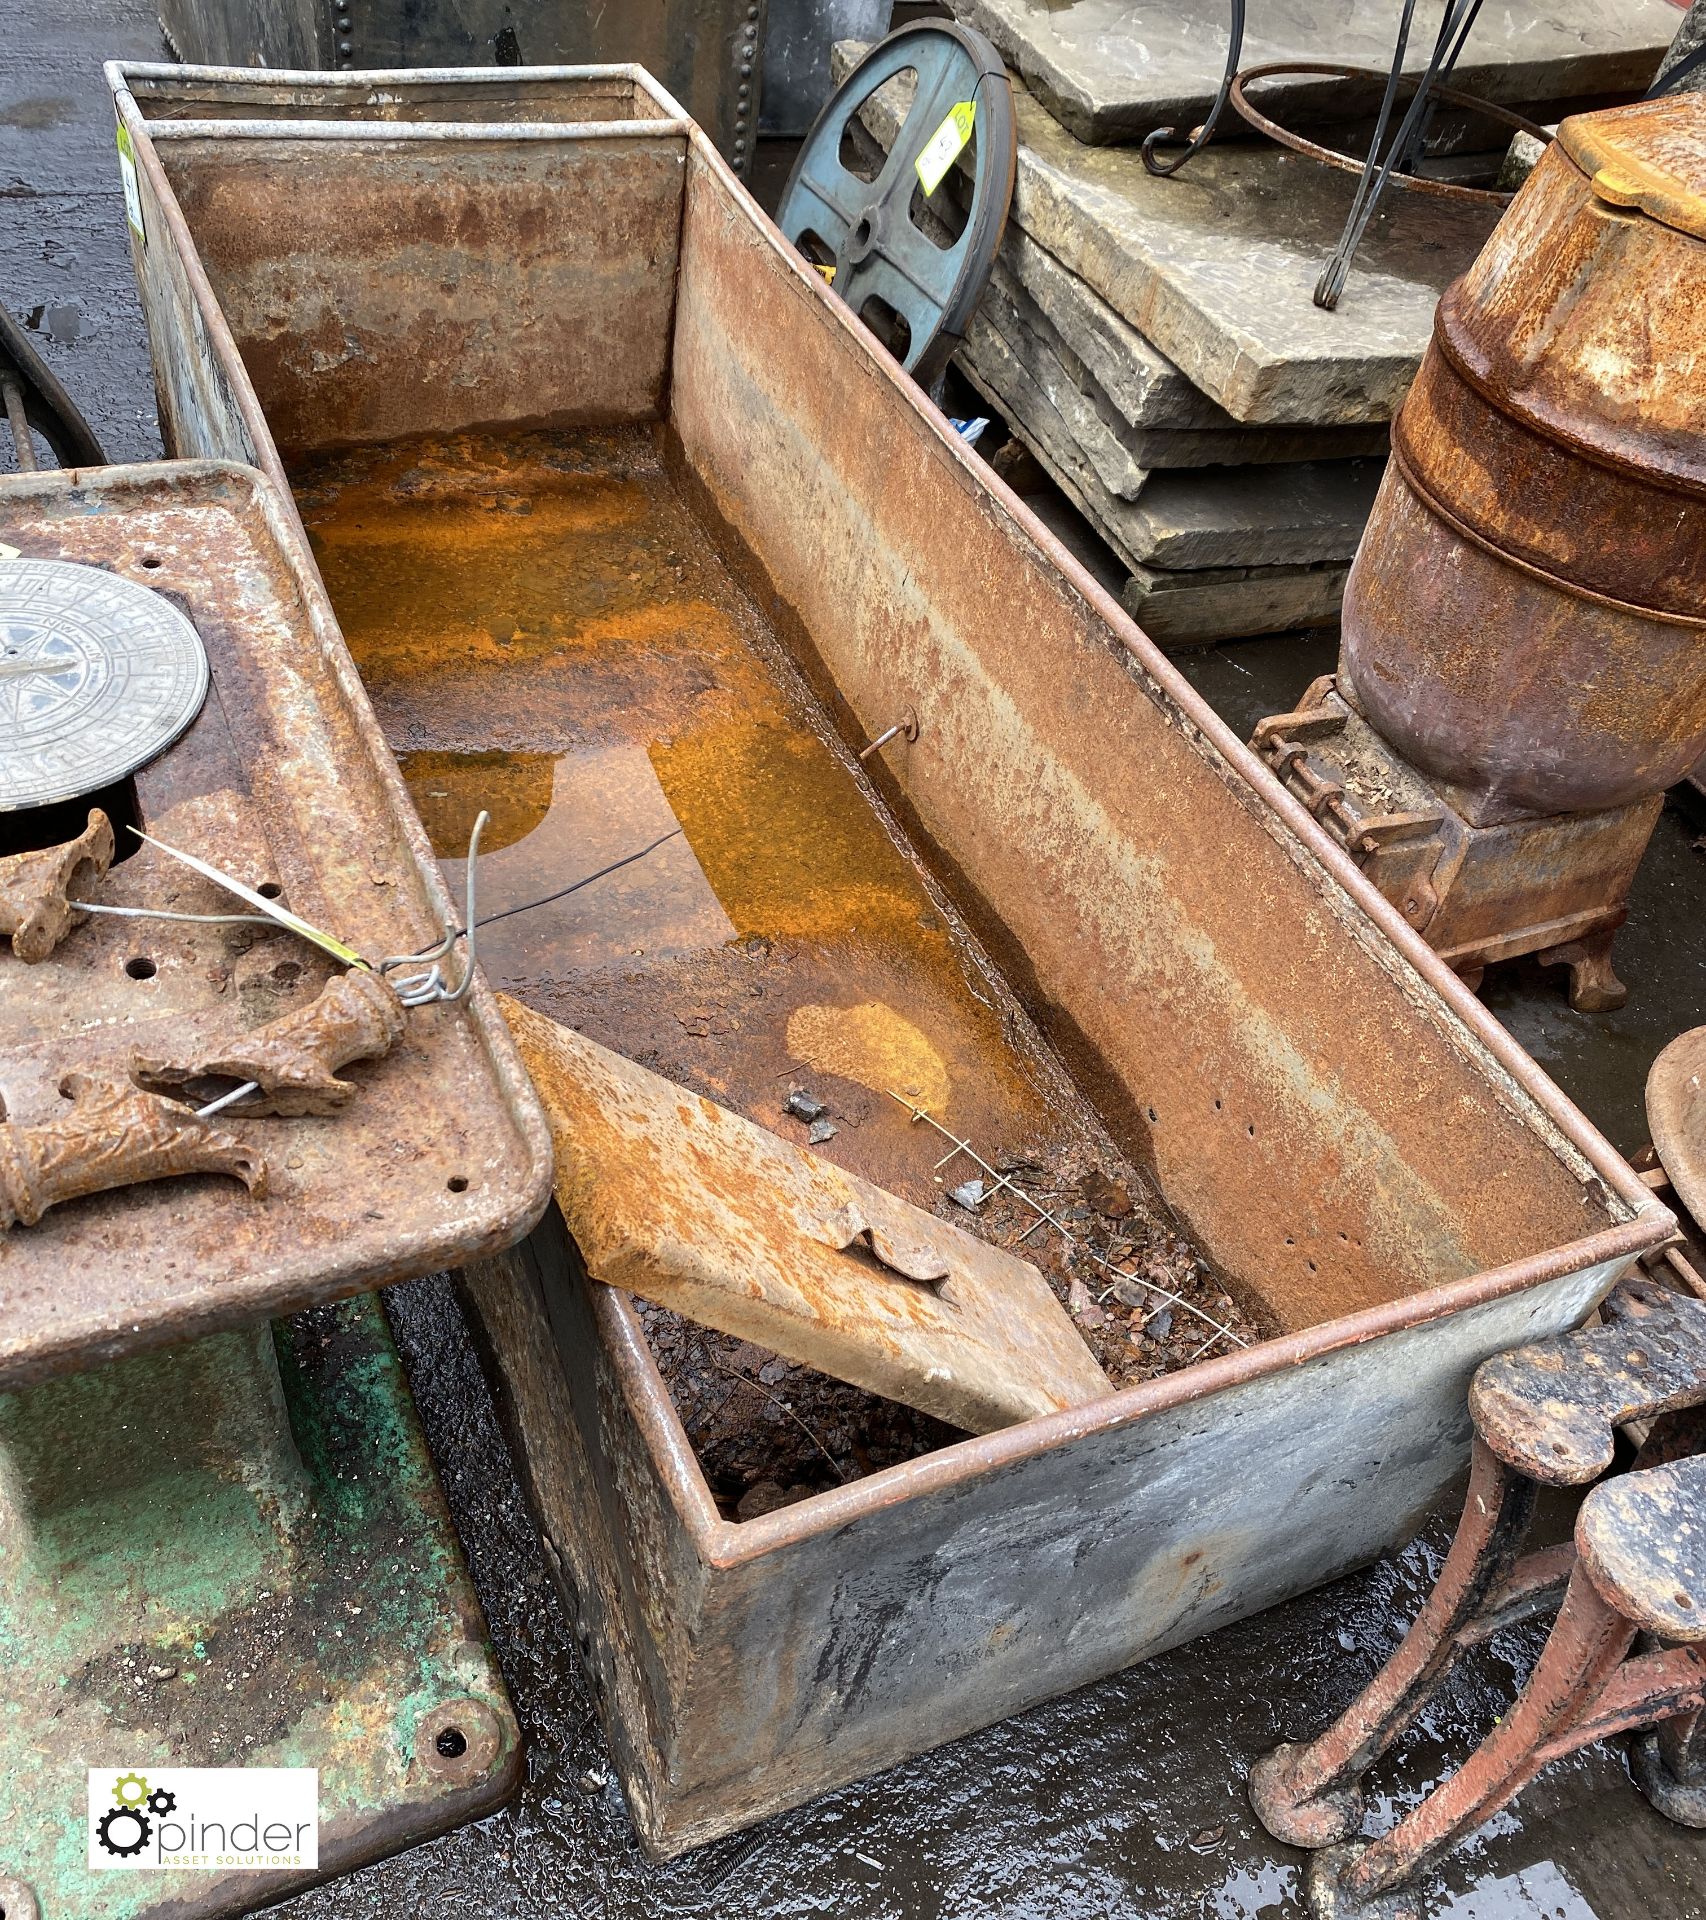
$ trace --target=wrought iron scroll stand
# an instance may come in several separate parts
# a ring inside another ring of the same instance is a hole
[[[1427,62],[1395,135],[1387,142],[1417,0],[1403,0],[1395,49],[1368,152],[1341,238],[1317,281],[1313,296],[1316,306],[1329,311],[1337,308],[1356,253],[1395,174],[1402,174],[1424,146],[1437,106],[1436,84],[1453,72],[1483,0],[1449,0]],[[1142,143],[1141,153],[1146,170],[1161,177],[1174,175],[1211,141],[1233,95],[1241,61],[1246,21],[1245,0],[1231,0],[1228,57],[1217,93],[1206,120],[1190,133],[1184,150],[1171,159],[1160,158],[1159,148],[1179,143],[1181,132],[1173,127],[1153,130]]]

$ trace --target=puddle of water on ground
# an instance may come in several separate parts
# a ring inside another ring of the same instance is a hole
[[[1437,1920],[1529,1920],[1600,1920],[1596,1909],[1574,1888],[1554,1861],[1542,1861],[1530,1867],[1487,1879],[1468,1892],[1457,1895],[1433,1910]]]
[[[44,333],[57,344],[67,345],[76,341],[82,333],[84,324],[81,309],[74,305],[38,305],[26,313],[26,324],[30,329]]]
[[[75,116],[77,102],[68,96],[36,96],[16,101],[0,109],[0,126],[11,126],[25,131],[40,132],[56,127]]]

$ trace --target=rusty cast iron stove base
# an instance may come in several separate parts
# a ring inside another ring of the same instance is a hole
[[[1611,966],[1611,940],[1627,916],[1628,893],[1664,802],[1659,794],[1607,810],[1474,823],[1455,805],[1452,790],[1413,767],[1354,710],[1329,674],[1313,681],[1296,710],[1261,721],[1250,744],[1347,849],[1370,880],[1474,991],[1488,965],[1534,953],[1541,962],[1570,968],[1570,1005],[1580,1011],[1611,1011],[1626,1002],[1627,990]]]
[[[377,1297],[367,1296],[269,1325],[219,1335],[0,1396],[0,1717],[8,1731],[7,1764],[0,1771],[0,1903],[7,1920],[193,1920],[237,1914],[481,1815],[509,1796],[519,1764],[518,1731]],[[107,1765],[145,1775],[151,1767],[286,1766],[320,1770],[319,1872],[166,1869],[94,1872],[86,1865],[86,1770]]]

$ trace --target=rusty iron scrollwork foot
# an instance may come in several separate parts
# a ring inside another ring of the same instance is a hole
[[[1360,1894],[1348,1883],[1370,1842],[1348,1841],[1325,1848],[1308,1861],[1304,1882],[1305,1899],[1313,1920],[1424,1920],[1418,1889],[1408,1885],[1385,1893]]]
[[[1569,1004],[1577,1012],[1608,1012],[1621,1008],[1628,1000],[1628,989],[1615,972],[1611,958],[1613,933],[1604,932],[1540,951],[1536,958],[1543,965],[1566,965],[1570,971]]]
[[[106,813],[92,808],[84,832],[72,841],[40,850],[0,858],[0,936],[9,936],[15,957],[31,964],[47,960],[74,923],[78,903],[72,895],[106,874],[116,852],[113,831]]]
[[[1677,1722],[1644,1732],[1631,1743],[1629,1758],[1636,1785],[1661,1814],[1680,1825],[1698,1829],[1706,1828],[1706,1736],[1700,1724],[1706,1717],[1698,1714],[1681,1724],[1682,1742],[1677,1742]]]
[[[121,1083],[73,1072],[62,1081],[60,1091],[73,1102],[67,1113],[35,1126],[0,1123],[0,1229],[35,1225],[50,1208],[69,1199],[164,1178],[200,1173],[226,1174],[242,1182],[254,1198],[266,1196],[267,1166],[259,1150],[179,1104]]]
[[[313,1002],[250,1031],[223,1037],[217,1044],[162,1056],[136,1054],[132,1061],[132,1076],[148,1091],[179,1095],[201,1083],[223,1080],[254,1084],[242,1104],[243,1113],[288,1116],[336,1114],[356,1091],[354,1084],[336,1077],[337,1068],[386,1054],[403,1034],[406,1023],[405,1007],[389,980],[376,971],[354,968],[330,980]]]

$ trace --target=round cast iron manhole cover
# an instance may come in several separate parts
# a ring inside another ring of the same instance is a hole
[[[0,812],[39,806],[97,791],[123,778],[170,746],[197,715],[208,691],[209,670],[205,649],[191,622],[157,591],[97,567],[46,559],[0,560]]]

